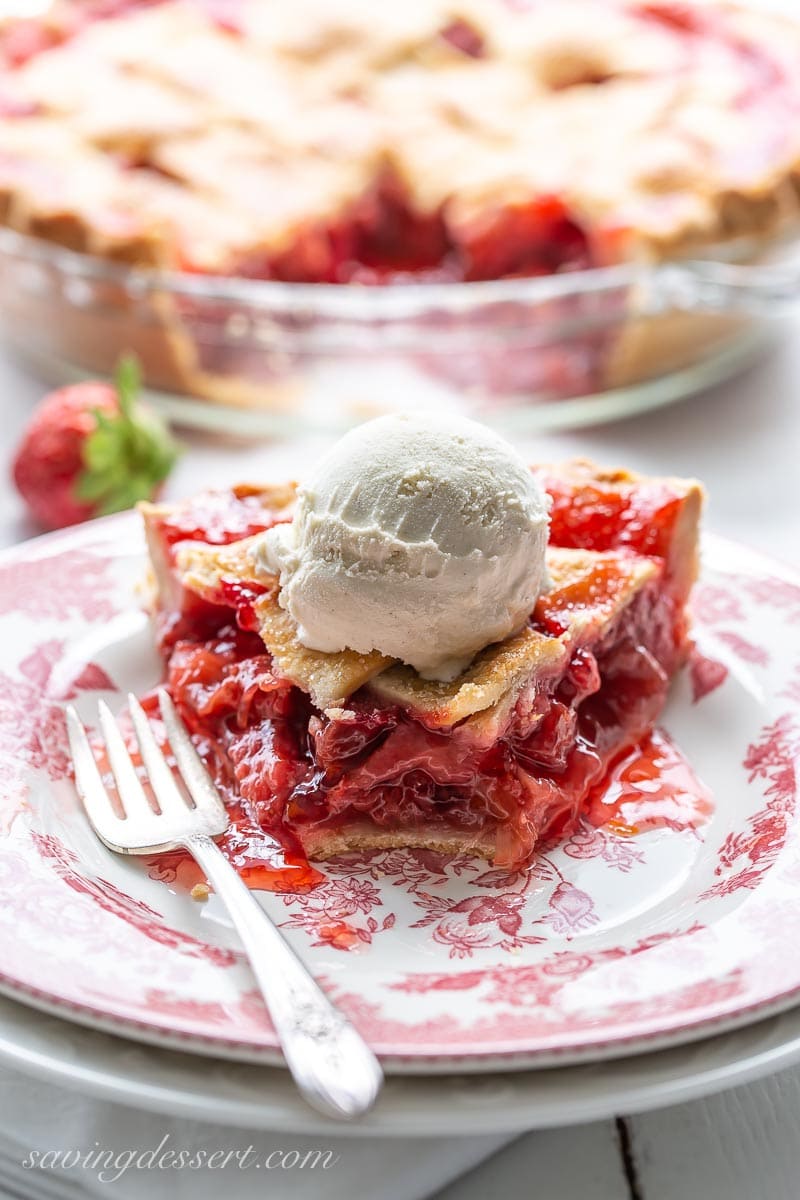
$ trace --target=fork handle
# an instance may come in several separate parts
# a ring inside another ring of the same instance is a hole
[[[202,868],[228,912],[238,932],[266,1004],[289,1069],[301,1093],[320,1113],[340,1119],[350,1119],[366,1112],[375,1101],[383,1081],[381,1066],[358,1032],[328,998],[209,835],[199,835],[186,840],[184,845]]]

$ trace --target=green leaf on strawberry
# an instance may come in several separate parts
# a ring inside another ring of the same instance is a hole
[[[133,507],[139,501],[151,498],[168,475],[178,457],[178,448],[161,419],[137,400],[141,382],[138,364],[134,356],[125,356],[118,365],[115,382],[119,411],[115,413],[96,409],[92,412],[97,426],[86,439],[82,448],[83,469],[76,481],[74,491],[78,500],[92,505],[96,515],[106,515]]]

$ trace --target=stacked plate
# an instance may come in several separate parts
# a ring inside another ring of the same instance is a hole
[[[695,599],[696,649],[664,715],[656,752],[625,778],[628,808],[605,824],[584,824],[560,847],[542,854],[530,870],[510,875],[467,856],[450,861],[428,852],[385,852],[326,864],[324,884],[305,893],[259,892],[265,907],[378,1052],[390,1077],[378,1107],[357,1130],[459,1134],[560,1124],[674,1101],[784,1066],[800,1055],[800,1017],[790,1010],[800,994],[799,913],[793,897],[800,882],[800,834],[796,809],[800,740],[800,667],[795,629],[800,618],[800,577],[738,546],[709,539]],[[86,824],[69,776],[62,706],[69,699],[90,720],[100,696],[120,708],[121,693],[146,691],[159,680],[159,667],[138,592],[146,558],[137,519],[126,514],[16,548],[0,560],[0,743],[3,779],[0,830],[0,987],[12,1000],[0,1004],[0,1055],[21,1067],[153,1109],[246,1125],[302,1130],[324,1124],[293,1094],[262,1002],[221,907],[192,899],[181,858],[131,861],[106,852]],[[633,822],[637,792],[645,818]]]

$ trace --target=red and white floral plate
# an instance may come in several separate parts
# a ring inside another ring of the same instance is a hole
[[[393,1071],[502,1070],[617,1056],[701,1037],[786,1008],[800,999],[800,833],[796,808],[800,746],[800,577],[735,544],[708,539],[695,602],[697,650],[676,685],[663,720],[656,771],[652,754],[630,764],[607,797],[610,822],[584,825],[563,845],[542,855],[531,870],[511,877],[475,859],[393,851],[326,865],[324,884],[304,895],[259,893],[265,905]],[[100,696],[121,708],[125,692],[148,690],[160,671],[138,593],[146,559],[137,518],[125,515],[29,543],[0,560],[0,990],[64,1017],[143,1040],[223,1057],[276,1061],[275,1036],[226,917],[218,904],[194,902],[171,866],[113,856],[99,843],[86,824],[70,779],[62,707],[70,699],[91,722]]]

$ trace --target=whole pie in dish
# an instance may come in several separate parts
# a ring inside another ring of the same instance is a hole
[[[377,5],[364,0],[57,0],[43,17],[0,25],[0,222],[18,231],[108,262],[202,276],[322,284],[389,284],[475,281],[560,274],[617,263],[725,251],[751,238],[758,254],[797,214],[800,31],[791,21],[732,3],[697,0],[422,0]],[[293,412],[324,351],[307,348],[308,313],[272,309],[264,297],[251,310],[245,295],[229,300],[171,291],[145,292],[93,274],[42,281],[22,263],[0,286],[16,335],[31,344],[39,328],[49,331],[46,349],[88,369],[110,371],[121,352],[136,350],[150,385],[230,403]],[[512,345],[485,350],[467,334],[457,354],[409,350],[410,365],[488,394],[556,399],[619,387],[689,363],[730,336],[732,317],[680,315],[632,320],[618,295],[619,315],[564,299],[510,315]],[[560,336],[519,342],[517,324],[561,330]]]
[[[263,572],[262,532],[292,518],[296,504],[295,485],[245,486],[201,495],[184,503],[143,507],[154,582],[153,610],[170,692],[220,785],[243,806],[250,822],[318,860],[355,848],[426,847],[449,853],[471,850],[507,868],[528,862],[538,843],[572,830],[591,792],[614,762],[650,732],[688,647],[686,602],[696,571],[701,488],[693,481],[641,477],[579,461],[534,471],[550,498],[550,535],[546,553],[547,580],[529,617],[516,633],[483,648],[455,678],[432,679],[379,652],[321,652],[304,645],[290,612],[282,606],[278,578]]]
[[[800,33],[792,23],[729,3],[677,3],[673,0],[529,0],[422,0],[377,6],[365,0],[223,0],[57,1],[46,16],[3,26],[0,155],[3,220],[15,228],[110,259],[189,271],[305,282],[376,282],[407,279],[472,280],[560,272],[766,230],[797,204]]]

